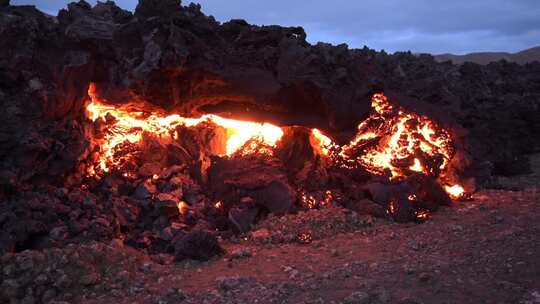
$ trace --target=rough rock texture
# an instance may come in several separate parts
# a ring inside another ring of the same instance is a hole
[[[8,6],[5,0],[0,7],[0,34],[3,46],[0,50],[0,100],[2,104],[0,138],[0,179],[3,186],[33,178],[57,178],[70,171],[83,156],[86,145],[82,121],[84,101],[88,83],[96,82],[99,96],[116,103],[132,100],[147,100],[168,110],[193,115],[203,112],[225,112],[236,117],[247,117],[288,125],[315,126],[336,135],[353,129],[368,113],[371,93],[381,90],[394,93],[397,102],[411,100],[408,105],[421,112],[428,111],[444,113],[468,130],[472,153],[477,159],[489,161],[502,175],[526,170],[527,165],[516,171],[516,157],[539,150],[537,135],[540,128],[540,63],[522,65],[500,62],[483,66],[472,64],[457,66],[446,63],[437,64],[431,56],[415,56],[409,53],[378,53],[367,48],[351,50],[345,45],[307,44],[306,35],[301,27],[253,26],[240,19],[221,24],[202,13],[199,5],[182,6],[178,0],[159,1],[141,0],[134,13],[122,10],[110,1],[92,6],[83,1],[72,3],[56,17],[49,16],[29,6]]]
[[[206,261],[217,255],[223,254],[224,250],[220,246],[216,238],[211,234],[207,232],[199,231],[194,231],[185,236],[182,240],[176,243],[175,248],[175,258],[178,260],[189,259]]]
[[[260,223],[255,231],[244,237],[221,243],[227,252],[223,257],[204,262],[186,260],[173,265],[157,256],[150,256],[123,244],[120,239],[42,250],[7,254],[0,258],[0,303],[193,303],[427,303],[539,303],[540,237],[537,215],[540,210],[540,195],[537,174],[530,189],[518,191],[484,190],[476,194],[472,201],[445,208],[423,225],[393,224],[333,208],[303,212],[282,217],[271,217]],[[312,242],[307,244],[298,240],[299,233],[311,236]]]
[[[238,201],[244,198],[248,198],[254,199],[254,203],[273,213],[286,213],[292,206],[296,199],[295,194],[288,182],[286,175],[283,171],[283,164],[275,159],[264,159],[257,157],[248,158],[218,159],[212,164],[209,170],[209,184],[211,185],[213,193],[224,201],[226,206],[232,201]]]

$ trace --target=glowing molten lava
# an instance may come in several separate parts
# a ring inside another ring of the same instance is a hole
[[[439,172],[444,171],[455,152],[452,146],[452,142],[448,132],[426,117],[411,113],[390,104],[387,98],[382,94],[374,94],[372,101],[372,107],[375,111],[368,119],[359,125],[356,138],[348,145],[343,148],[341,155],[349,166],[361,165],[374,174],[384,174],[388,172],[393,179],[405,176],[411,171],[429,174],[437,176]]]
[[[416,114],[391,104],[383,94],[375,94],[372,99],[372,107],[374,111],[369,117],[358,126],[358,131],[354,139],[348,144],[337,149],[339,155],[334,155],[334,159],[343,167],[351,169],[361,167],[376,175],[385,175],[392,180],[398,180],[408,176],[415,172],[437,177],[443,176],[448,168],[448,164],[455,154],[451,137],[448,131],[438,125],[427,117]],[[313,134],[320,142],[321,149],[326,155],[331,151],[335,151],[337,146],[327,137],[314,128]],[[445,182],[440,181],[451,198],[456,199],[463,197],[465,191],[460,185],[447,186]]]
[[[335,148],[336,146],[329,137],[326,136],[319,131],[321,130],[316,129],[312,129],[312,134],[313,136],[316,140],[322,154],[325,155],[329,155],[331,151],[331,149]]]
[[[446,193],[447,192],[450,196],[451,198],[455,199],[459,199],[463,197],[465,193],[465,189],[461,186],[459,185],[455,185],[453,186],[445,186]]]
[[[238,151],[250,140],[273,148],[283,135],[282,129],[269,123],[263,123],[249,122],[223,118],[216,115],[204,115],[199,118],[186,118],[179,115],[161,115],[153,113],[146,113],[103,104],[95,95],[95,88],[92,84],[88,92],[92,102],[87,106],[88,116],[93,122],[99,119],[106,121],[113,121],[112,126],[106,131],[100,147],[99,166],[104,172],[108,172],[112,166],[118,165],[121,160],[116,157],[116,152],[126,143],[135,144],[141,141],[143,132],[148,132],[158,137],[166,137],[176,139],[177,135],[175,129],[180,126],[192,127],[204,122],[212,123],[225,128],[227,138],[225,155],[230,156]],[[257,150],[252,148],[243,152],[248,153]]]
[[[421,173],[437,178],[443,175],[455,153],[449,133],[427,117],[410,112],[391,104],[383,94],[374,94],[372,101],[374,111],[371,116],[359,125],[357,134],[349,144],[340,147],[317,129],[311,129],[313,145],[317,146],[319,154],[340,166],[348,169],[363,168],[375,175],[386,176],[392,180],[400,179],[415,173]],[[284,134],[281,128],[271,124],[233,120],[210,114],[197,118],[188,118],[177,115],[165,115],[155,111],[145,112],[133,108],[129,105],[117,106],[108,105],[100,101],[94,93],[96,88],[92,84],[88,91],[91,101],[87,107],[88,117],[95,122],[105,123],[104,133],[96,138],[99,148],[95,165],[88,168],[88,175],[93,176],[99,175],[96,171],[107,172],[123,163],[129,154],[130,149],[137,149],[133,145],[140,145],[146,133],[166,143],[179,141],[178,127],[195,127],[204,123],[222,127],[225,131],[225,147],[220,151],[221,156],[244,155],[252,153],[268,153],[274,147]],[[451,197],[457,199],[463,196],[465,190],[460,186],[439,180]],[[316,199],[304,193],[302,199],[306,205],[320,205],[318,201],[329,201],[330,199]],[[183,213],[186,208],[185,203],[180,203],[179,208]],[[125,171],[124,176],[129,178],[131,173]],[[219,209],[223,203],[218,202],[215,207]]]

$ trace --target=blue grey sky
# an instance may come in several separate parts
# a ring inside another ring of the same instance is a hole
[[[460,54],[481,51],[502,51],[513,52],[540,45],[540,0],[355,0],[276,0],[268,1],[246,0],[198,0],[206,14],[212,15],[219,21],[227,21],[233,18],[242,18],[253,24],[266,25],[272,24],[301,26],[305,28],[310,43],[321,41],[337,44],[346,43],[351,47],[360,48],[366,45],[371,48],[389,52],[410,50],[416,52]],[[70,1],[63,0],[11,0],[12,4],[32,4],[44,11],[54,15]],[[117,0],[117,4],[125,9],[134,10],[138,0]],[[186,6],[190,1],[182,1]],[[87,1],[93,4],[97,1]]]

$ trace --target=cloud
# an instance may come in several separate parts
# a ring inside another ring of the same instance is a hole
[[[431,0],[365,0],[361,1],[339,0],[281,0],[265,1],[243,0],[199,0],[205,13],[215,16],[218,21],[225,21],[235,18],[245,18],[248,22],[261,25],[276,24],[288,26],[303,26],[306,30],[310,42],[324,41],[336,44],[347,43],[351,47],[361,47],[365,45],[377,49],[384,49],[391,52],[409,50],[416,52],[444,53],[449,52],[460,54],[475,51],[508,51],[512,52],[540,44],[540,0],[474,0],[435,1]],[[32,3],[45,10],[56,10],[60,7],[65,6],[68,1],[32,0],[14,0],[13,3]],[[134,10],[137,0],[119,0],[118,4],[127,9]]]

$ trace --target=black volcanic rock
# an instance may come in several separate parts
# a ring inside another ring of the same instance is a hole
[[[190,259],[204,261],[210,260],[212,257],[223,254],[224,251],[219,244],[215,236],[205,231],[193,231],[185,236],[175,243],[174,247],[175,253],[175,260],[180,261],[186,259]]]
[[[221,24],[202,13],[199,5],[182,6],[180,1],[141,0],[134,14],[121,9],[110,1],[92,6],[84,1],[72,3],[54,19],[30,6],[5,6],[10,2],[3,0],[0,7],[0,34],[2,41],[0,52],[0,121],[0,170],[22,181],[32,178],[49,182],[71,171],[85,155],[88,143],[84,128],[84,105],[89,82],[97,83],[97,94],[112,103],[145,100],[172,112],[190,115],[212,112],[227,116],[272,122],[277,124],[316,127],[336,136],[353,133],[358,123],[369,114],[371,94],[380,90],[392,95],[392,100],[421,113],[429,114],[441,120],[450,122],[447,126],[461,125],[467,131],[460,135],[468,139],[462,144],[477,163],[507,164],[518,156],[539,151],[540,113],[540,62],[521,65],[501,61],[484,66],[468,63],[460,66],[435,62],[432,56],[407,53],[388,54],[367,49],[348,49],[347,45],[311,44],[306,42],[306,34],[301,27],[254,26],[238,19]]]
[[[139,18],[145,19],[153,17],[158,17],[162,18],[164,17],[168,17],[183,10],[180,0],[141,0],[138,4],[135,11],[135,16]]]

